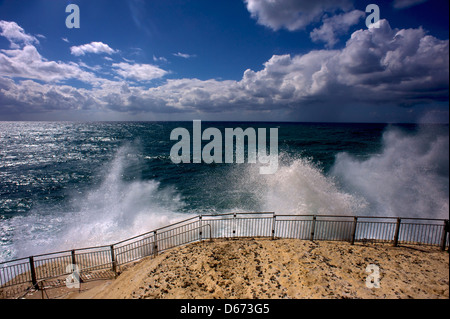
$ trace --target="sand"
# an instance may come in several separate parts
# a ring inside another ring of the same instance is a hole
[[[351,245],[346,242],[317,242],[289,239],[228,239],[201,242],[179,247],[165,252],[154,258],[147,258],[127,267],[117,279],[99,282],[91,287],[82,286],[81,292],[75,291],[64,293],[63,298],[100,298],[113,299],[132,298],[209,299],[213,298],[230,299],[247,299],[312,298],[316,299],[353,298],[373,299],[378,298],[428,298],[432,299],[449,298],[449,254],[434,247],[424,246],[394,247],[390,244],[359,244]],[[372,264],[379,268],[379,279],[371,279],[367,287],[367,276],[377,276],[373,271],[366,272],[367,266]],[[371,287],[375,282],[379,282],[379,288]]]

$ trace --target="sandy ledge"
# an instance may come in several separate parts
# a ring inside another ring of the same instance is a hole
[[[352,246],[346,242],[309,241],[290,239],[280,239],[276,240],[247,238],[249,239],[227,239],[202,242],[179,247],[165,252],[154,258],[146,258],[124,269],[118,279],[82,284],[81,293],[77,290],[61,292],[60,298],[104,298],[108,299],[137,298],[207,299],[216,298],[232,299],[309,298],[321,299],[330,298],[363,298],[367,299],[380,298],[449,298],[449,254],[434,247],[422,246],[394,247],[390,244],[356,244]],[[370,263],[380,267],[380,288],[366,288],[366,268]]]

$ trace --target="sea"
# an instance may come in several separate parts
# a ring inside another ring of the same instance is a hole
[[[262,128],[278,130],[278,168],[273,174],[260,174],[261,163],[174,163],[169,154],[177,141],[169,138],[175,128],[183,128],[193,133],[193,122],[181,122],[0,122],[0,262],[43,253],[100,245],[110,244],[198,214],[215,214],[235,212],[274,212],[278,214],[323,214],[406,217],[449,218],[449,125],[415,124],[371,124],[256,122],[201,122],[202,129],[216,128],[223,132],[228,128]],[[203,141],[202,148],[209,142]]]

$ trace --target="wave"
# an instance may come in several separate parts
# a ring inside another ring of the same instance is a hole
[[[294,214],[298,215],[311,214],[353,215],[365,208],[366,204],[364,199],[341,190],[337,184],[333,177],[327,176],[311,159],[303,158],[298,158],[288,165],[281,166],[276,174],[271,175],[265,178],[266,191],[265,192],[264,205],[266,209],[274,211],[278,214]]]
[[[120,148],[115,155],[114,159],[108,164],[100,185],[81,194],[72,196],[69,207],[57,210],[46,208],[35,209],[29,215],[13,217],[7,220],[8,228],[12,233],[10,240],[12,244],[7,247],[8,253],[4,252],[2,257],[15,258],[60,250],[110,244],[189,217],[187,213],[178,213],[184,204],[179,194],[171,187],[162,188],[159,182],[152,180],[139,180],[127,181],[122,177],[132,161],[136,159],[136,151],[135,147],[128,145]]]
[[[448,218],[449,200],[449,132],[436,134],[426,127],[413,134],[404,132],[396,128],[388,128],[382,136],[382,151],[363,160],[346,153],[338,153],[330,171],[326,174],[313,159],[280,153],[278,172],[271,175],[259,175],[259,164],[218,166],[214,169],[206,170],[182,178],[193,178],[181,186],[190,187],[189,192],[176,190],[180,185],[164,186],[154,179],[142,180],[139,175],[140,165],[137,147],[132,145],[122,145],[100,175],[102,182],[79,194],[73,194],[63,207],[48,207],[34,208],[30,214],[1,220],[2,250],[0,260],[22,257],[59,250],[110,244],[198,214],[208,212],[216,213],[255,211],[271,211],[277,214],[297,214],[355,215]],[[183,197],[181,193],[190,194],[196,198]]]
[[[280,153],[279,168],[275,174],[260,176],[257,165],[249,167],[245,170],[234,168],[234,180],[237,189],[252,193],[253,197],[258,199],[261,211],[274,211],[278,214],[311,214],[377,216],[439,218],[448,218],[449,204],[449,139],[448,130],[444,131],[442,126],[423,125],[415,132],[405,131],[397,127],[388,127],[383,134],[381,150],[362,159],[345,152],[336,153],[335,161],[328,173],[325,173],[313,159]]]
[[[448,218],[449,206],[449,138],[448,133],[437,133],[434,126],[423,126],[414,134],[404,132],[397,128],[389,128],[383,135],[383,148],[381,153],[372,156],[366,160],[360,160],[346,153],[341,153],[336,156],[336,160],[331,172],[342,184],[346,189],[365,198],[368,203],[365,213],[378,216],[441,218]]]

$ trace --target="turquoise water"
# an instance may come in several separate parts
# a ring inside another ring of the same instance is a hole
[[[427,217],[434,218],[448,218],[449,188],[449,143],[448,126],[427,125],[343,124],[204,122],[201,128],[215,127],[224,132],[225,128],[278,128],[279,164],[277,172],[270,175],[259,175],[259,164],[174,164],[170,159],[170,149],[177,141],[170,141],[170,133],[174,128],[184,127],[192,131],[192,122],[115,122],[111,123],[39,122],[0,122],[0,261],[46,252],[77,247],[111,243],[195,214],[241,211],[273,211],[279,214],[329,214]]]

